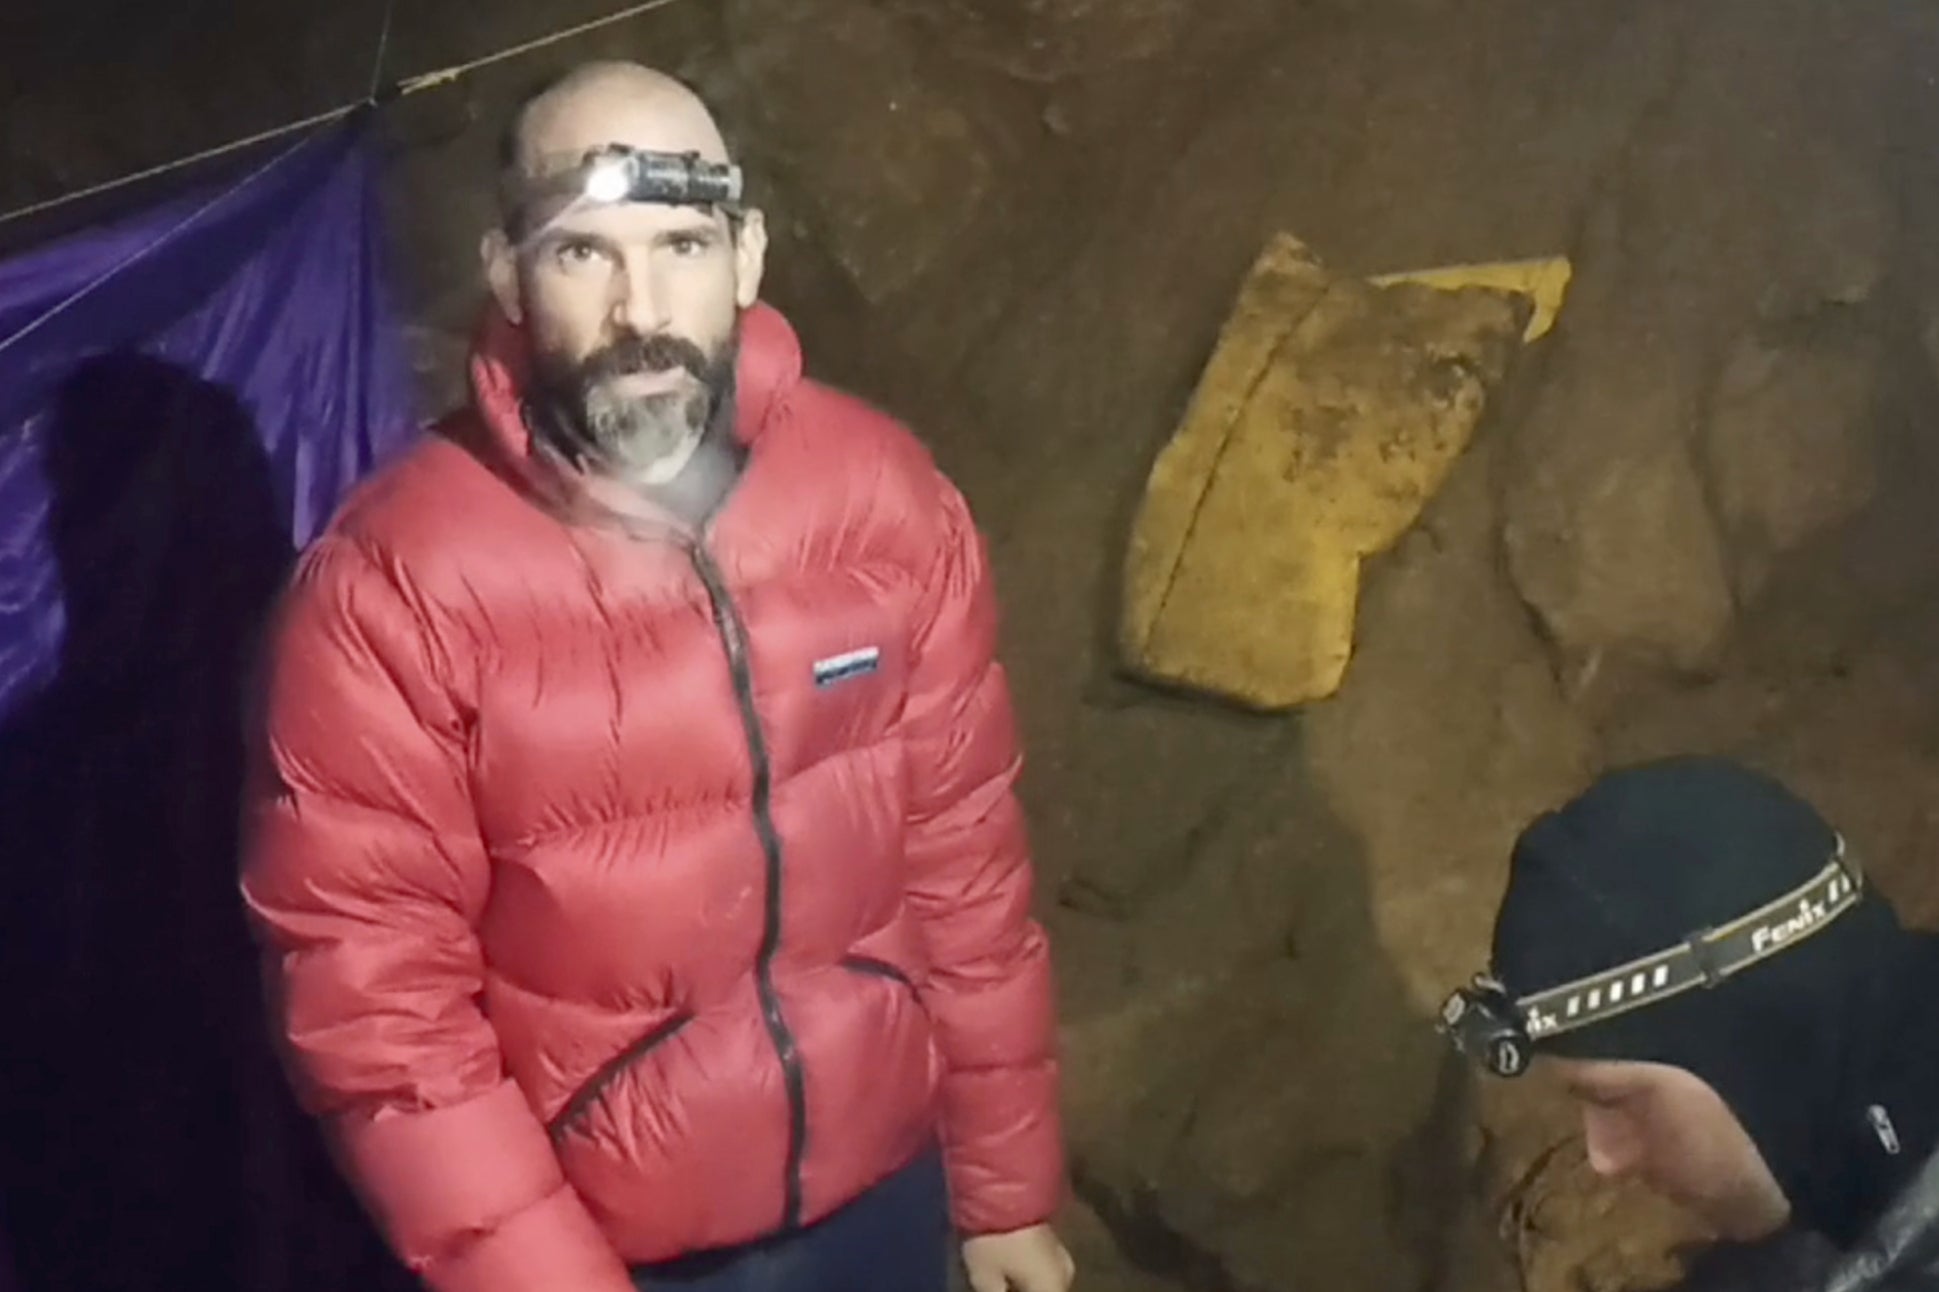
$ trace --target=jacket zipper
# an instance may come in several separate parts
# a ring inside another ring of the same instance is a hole
[[[804,1077],[797,1046],[784,1017],[772,981],[772,962],[779,946],[782,920],[782,847],[771,813],[771,766],[766,742],[756,707],[744,626],[720,571],[704,543],[696,541],[688,546],[689,557],[707,592],[714,622],[726,653],[752,763],[752,804],[755,826],[764,852],[767,890],[763,935],[756,963],[756,987],[766,1027],[782,1068],[789,1104],[789,1136],[784,1183],[783,1231],[799,1228],[802,1210],[802,1160],[805,1146],[806,1112]]]
[[[625,1070],[677,1033],[691,1021],[691,1014],[679,1014],[668,1019],[647,1032],[598,1069],[574,1092],[546,1127],[549,1135],[556,1143],[588,1112],[611,1082]]]

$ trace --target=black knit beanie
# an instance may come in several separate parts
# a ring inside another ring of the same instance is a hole
[[[1791,1203],[1796,1220],[1842,1244],[1850,1243],[1939,1135],[1939,1099],[1916,1089],[1939,1072],[1932,1042],[1919,1037],[1914,1056],[1904,1046],[1908,1027],[1922,1033],[1908,996],[1928,996],[1939,966],[1928,940],[1903,933],[1885,899],[1869,891],[1858,905],[1811,936],[1711,988],[1699,988],[1541,1043],[1543,1053],[1661,1063],[1686,1069],[1715,1089],[1748,1131]],[[1773,779],[1728,761],[1692,756],[1610,772],[1574,801],[1530,824],[1514,848],[1509,884],[1495,924],[1493,970],[1512,996],[1526,996],[1679,944],[1698,931],[1722,925],[1812,879],[1833,857],[1838,837],[1812,807]]]

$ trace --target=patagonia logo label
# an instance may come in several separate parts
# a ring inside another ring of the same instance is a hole
[[[879,666],[881,653],[878,647],[871,646],[819,660],[812,666],[816,686],[826,687],[875,672]]]

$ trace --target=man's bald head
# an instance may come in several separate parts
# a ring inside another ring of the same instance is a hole
[[[737,201],[696,201],[630,186],[617,197],[596,195],[587,185],[587,164],[614,151],[635,156],[695,154],[713,164],[732,162],[723,133],[698,95],[672,76],[624,61],[583,64],[529,97],[518,108],[502,140],[501,223],[481,240],[482,267],[499,312],[522,330],[531,365],[532,431],[580,466],[619,472],[638,485],[661,483],[679,476],[705,436],[732,421],[732,392],[741,314],[757,302],[767,245],[762,213]]]
[[[612,143],[647,151],[676,153],[697,152],[708,161],[730,161],[728,145],[711,112],[692,89],[666,73],[626,61],[599,61],[579,66],[527,98],[518,109],[501,143],[501,163],[506,183],[520,186],[578,165],[589,151]]]

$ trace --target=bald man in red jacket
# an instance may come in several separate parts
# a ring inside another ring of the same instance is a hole
[[[677,81],[627,63],[584,67],[524,104],[505,148],[501,227],[483,247],[492,299],[471,357],[472,403],[357,491],[300,565],[270,647],[266,731],[243,889],[263,941],[295,1080],[396,1251],[436,1292],[631,1292],[636,1287],[942,1292],[954,1234],[977,1292],[1065,1292],[1072,1262],[1049,1226],[1064,1189],[1048,949],[1031,911],[1031,861],[1013,785],[1020,763],[984,549],[963,499],[907,430],[864,404],[804,378],[794,333],[758,296],[766,239],[712,117]]]

